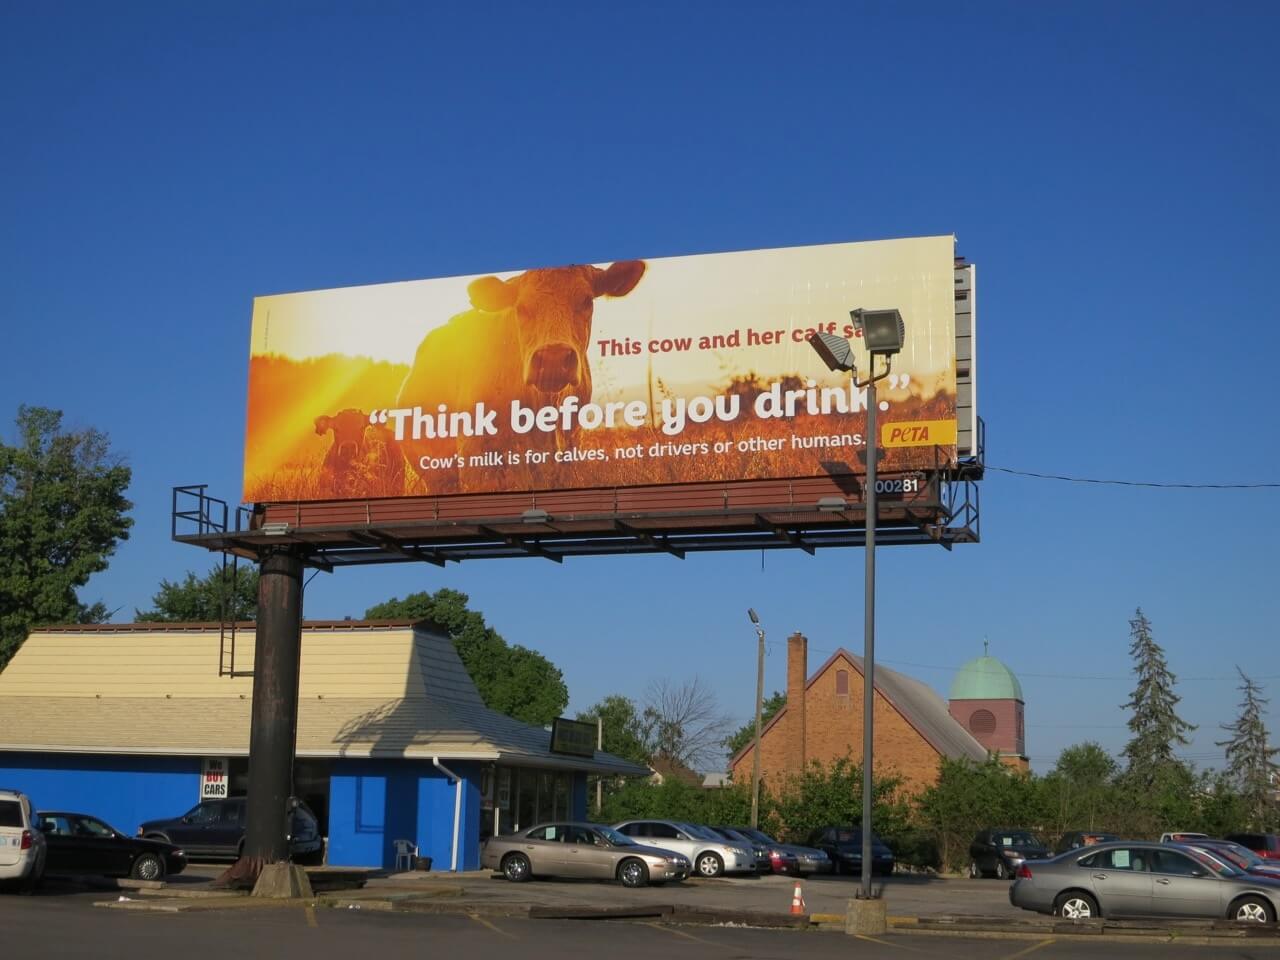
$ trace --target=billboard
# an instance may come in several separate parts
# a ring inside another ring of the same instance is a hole
[[[869,368],[848,313],[853,308],[899,308],[906,324],[906,345],[879,386],[881,471],[922,470],[955,457],[957,437],[956,312],[954,237],[941,236],[570,266],[260,297],[255,300],[252,327],[243,500],[261,503],[620,487],[855,474],[866,469],[865,394],[847,374],[828,372],[805,339],[817,330],[853,337],[860,376]]]

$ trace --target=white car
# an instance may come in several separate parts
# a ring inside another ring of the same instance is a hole
[[[44,874],[46,859],[46,840],[36,821],[35,812],[30,800],[26,795],[16,790],[0,788],[0,882],[16,881],[22,890],[30,890],[39,884]]]
[[[756,863],[754,852],[747,846],[730,842],[706,829],[682,822],[665,820],[635,819],[616,824],[615,829],[642,845],[658,847],[684,854],[692,862],[694,875],[705,877],[718,877],[725,873],[755,873]]]

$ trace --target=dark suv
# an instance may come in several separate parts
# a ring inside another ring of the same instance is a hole
[[[190,858],[238,858],[243,850],[246,818],[246,797],[202,801],[181,817],[148,821],[139,826],[138,836],[166,841],[182,847]],[[323,842],[316,817],[303,801],[290,800],[292,810],[289,841],[290,858],[299,863],[321,862]]]
[[[1011,879],[1024,861],[1045,859],[1053,855],[1029,830],[1014,828],[985,830],[976,835],[971,845],[969,875],[972,879],[992,875],[1000,879]]]

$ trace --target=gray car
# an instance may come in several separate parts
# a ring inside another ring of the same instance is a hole
[[[634,819],[615,824],[615,829],[641,843],[677,851],[687,856],[693,865],[693,870],[701,877],[718,877],[725,873],[754,873],[756,868],[755,854],[748,844],[729,841],[707,829],[683,822],[666,820]]]
[[[686,879],[691,869],[690,861],[678,852],[641,845],[607,826],[582,822],[559,822],[538,825],[521,832],[489,838],[482,846],[481,863],[483,868],[500,871],[511,882],[524,882],[537,875],[618,881],[629,888]]]
[[[1204,851],[1181,844],[1165,844],[1121,841],[1082,848],[1045,861],[1028,861],[1019,866],[1009,892],[1011,904],[1025,909],[1075,919],[1106,917],[1149,917],[1224,918],[1242,921],[1274,923],[1280,910],[1280,881],[1243,872]]]

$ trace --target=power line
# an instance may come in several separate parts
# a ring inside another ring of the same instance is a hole
[[[1205,490],[1280,489],[1280,482],[1242,483],[1183,483],[1091,478],[1033,472],[984,464],[985,469],[1022,477],[1095,485],[1111,485],[1146,488]]]

